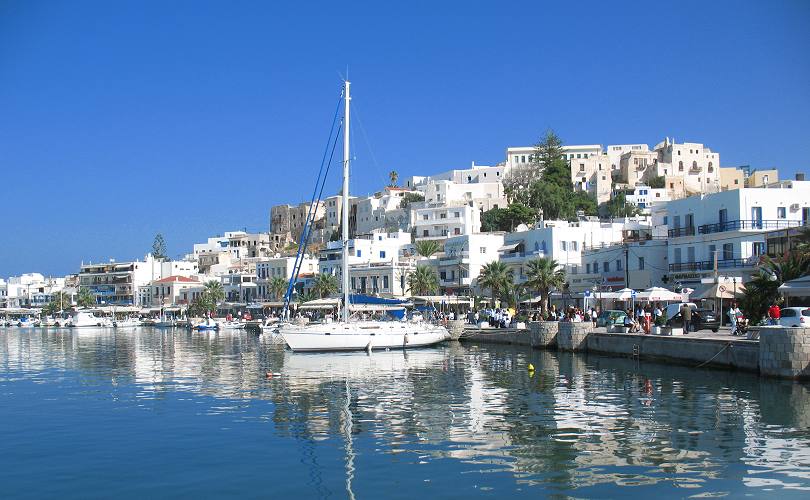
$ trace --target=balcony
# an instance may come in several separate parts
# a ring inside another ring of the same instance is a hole
[[[714,270],[714,260],[708,260],[706,261],[700,261],[681,263],[677,263],[669,264],[669,272],[690,271],[710,271]],[[718,260],[717,265],[718,269],[723,269],[744,268],[755,267],[759,261],[758,255],[743,259],[728,259]]]
[[[748,230],[771,230],[786,229],[794,227],[798,227],[802,225],[802,221],[781,219],[779,220],[743,220],[727,221],[718,223],[701,225],[698,229],[700,234],[708,234],[731,231]]]
[[[695,235],[695,226],[690,226],[688,227],[684,227],[676,228],[668,230],[668,235],[670,238],[674,237],[691,236]]]

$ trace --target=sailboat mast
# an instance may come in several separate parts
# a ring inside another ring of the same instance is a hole
[[[349,315],[349,265],[348,261],[349,255],[349,180],[350,146],[350,83],[348,80],[344,82],[345,87],[344,94],[345,103],[344,108],[344,126],[343,175],[342,200],[342,279],[343,301],[342,318],[344,322],[348,321]]]

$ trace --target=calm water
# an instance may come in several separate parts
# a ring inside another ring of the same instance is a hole
[[[810,386],[762,379],[749,374],[667,366],[614,358],[551,353],[506,347],[448,345],[436,349],[366,354],[292,354],[269,341],[247,333],[200,334],[183,331],[57,331],[0,329],[0,489],[5,497],[195,497],[406,498],[535,497],[548,495],[615,498],[737,496],[808,497],[810,493]],[[531,377],[525,368],[529,361],[538,369]]]

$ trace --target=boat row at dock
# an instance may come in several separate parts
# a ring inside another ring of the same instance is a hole
[[[167,328],[183,328],[197,330],[228,330],[261,329],[262,322],[228,318],[187,318],[168,315],[162,315],[155,317],[144,317],[131,315],[111,314],[104,314],[101,310],[89,309],[83,309],[51,315],[36,314],[29,309],[20,309],[14,310],[8,309],[0,312],[0,327],[35,328],[111,328],[122,329],[142,327]]]

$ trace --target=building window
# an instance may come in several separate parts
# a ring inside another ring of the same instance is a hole
[[[674,260],[676,264],[680,264],[682,260],[682,249],[680,248],[675,248],[674,251]]]
[[[382,259],[386,258],[386,252],[384,251],[380,251],[380,258]]]
[[[638,257],[638,269],[640,270],[644,270],[645,268],[645,262],[644,257]]]
[[[383,289],[386,290],[389,288],[389,280],[387,275],[384,275],[383,278]]]
[[[481,254],[485,254],[487,253],[486,251],[486,247],[480,247],[480,252]]]
[[[679,161],[679,172],[682,172],[684,170],[683,166],[683,162],[681,161]]]
[[[578,242],[576,241],[572,241],[570,247],[572,251],[578,251]]]
[[[357,257],[361,257],[362,255],[362,251],[359,249],[356,250],[356,255]]]
[[[595,273],[599,273],[599,266],[598,262],[594,262],[593,265],[593,272]]]
[[[462,234],[460,232],[460,228],[454,228],[454,235],[458,235]]]
[[[616,269],[617,271],[621,271],[623,270],[622,265],[622,261],[619,259],[617,259],[616,262]]]
[[[603,272],[608,273],[606,272],[610,272],[610,266],[608,261],[605,261],[603,264]]]
[[[446,280],[446,271],[442,271],[441,270],[440,275],[441,280]]]
[[[752,255],[755,256],[760,256],[764,254],[765,254],[765,243],[763,242],[754,242],[752,245]]]
[[[562,251],[567,251],[567,242],[565,241],[561,241],[561,247]]]
[[[786,207],[777,207],[777,218],[780,219],[786,219]]]
[[[586,265],[586,273],[589,274],[591,273],[591,265],[592,264],[588,263]]]
[[[733,245],[734,244],[728,243],[727,243],[723,245],[723,260],[731,260],[734,258]]]
[[[428,237],[429,233],[428,230],[423,230],[423,237]]]
[[[581,163],[580,166],[580,172],[584,172],[585,170],[585,165]]]
[[[440,219],[445,219],[447,218],[447,214],[443,213],[440,214]]]

